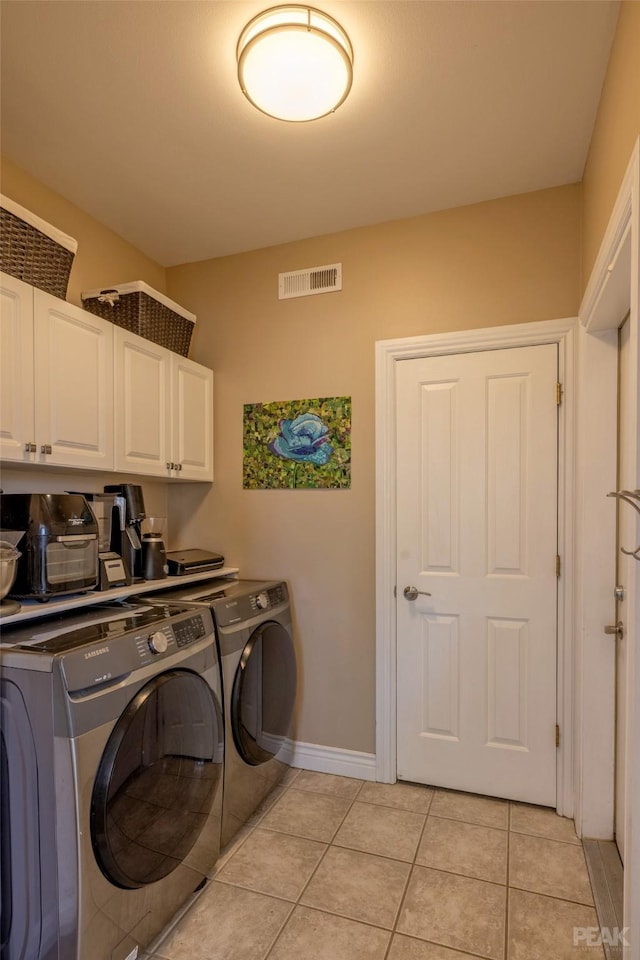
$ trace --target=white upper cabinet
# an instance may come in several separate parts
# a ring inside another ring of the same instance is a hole
[[[211,481],[213,477],[213,375],[211,370],[136,335],[115,327],[115,468],[120,471],[168,478]]]
[[[3,273],[0,278],[1,314],[0,345],[1,396],[0,411],[0,457],[5,460],[107,470],[113,469],[113,331],[110,323]]]
[[[169,477],[170,447],[170,422],[168,398],[170,393],[170,352],[152,342],[116,326],[115,338],[115,469],[124,472]]]
[[[0,460],[82,468],[185,480],[213,481],[213,371],[71,304],[54,297],[6,274],[0,274]]]
[[[172,455],[174,475],[181,479],[213,481],[213,371],[173,353],[172,358]]]
[[[35,428],[38,458],[47,463],[104,470],[113,470],[113,324],[37,289],[34,302],[35,412]]]
[[[32,462],[35,458],[34,394],[33,323],[33,287],[8,275],[0,274],[0,459],[19,462]]]

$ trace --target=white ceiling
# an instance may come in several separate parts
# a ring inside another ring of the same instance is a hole
[[[334,115],[308,124],[286,124],[261,115],[242,96],[236,78],[235,45],[247,20],[275,2],[188,0],[4,0],[2,7],[2,150],[16,163],[104,223],[163,265],[193,261],[581,180],[618,11],[618,3],[589,0],[314,0],[343,24],[354,46],[354,82],[350,96]]]

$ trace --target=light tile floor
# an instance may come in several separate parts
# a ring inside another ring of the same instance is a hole
[[[468,960],[603,960],[603,948],[585,946],[584,934],[574,947],[574,929],[598,926],[582,847],[570,820],[560,818],[551,810],[506,801],[407,784],[385,785],[306,771],[291,771],[282,787],[278,788],[221,858],[215,876],[157,948],[152,960]]]

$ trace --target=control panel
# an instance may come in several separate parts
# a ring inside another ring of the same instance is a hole
[[[89,644],[75,649],[63,658],[63,669],[67,690],[72,691],[84,690],[112,680],[149,664],[154,661],[175,656],[179,649],[185,648],[208,636],[211,632],[210,614],[206,611],[168,619],[158,618],[155,623],[110,638],[106,637],[98,643]]]
[[[222,628],[231,626],[242,622],[251,620],[258,615],[275,609],[288,602],[288,590],[285,582],[268,583],[258,582],[245,583],[239,580],[237,584],[226,588],[224,598],[212,601],[212,608],[215,612],[215,618],[218,626]]]
[[[198,614],[190,618],[181,621],[173,625],[173,632],[175,636],[176,642],[179,648],[186,646],[202,638],[206,635],[206,631],[202,615]]]
[[[263,611],[279,605],[287,600],[287,595],[285,591],[284,585],[280,584],[276,586],[266,589],[255,595],[249,597],[251,606],[254,611]]]

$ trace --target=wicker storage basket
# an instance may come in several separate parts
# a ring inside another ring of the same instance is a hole
[[[0,195],[0,270],[62,299],[66,297],[70,272],[78,245],[76,240],[54,227],[11,199]]]
[[[83,305],[88,310],[131,332],[135,333],[183,356],[188,356],[190,342],[196,317],[162,294],[154,290],[142,281],[137,281],[97,290],[82,292]]]

